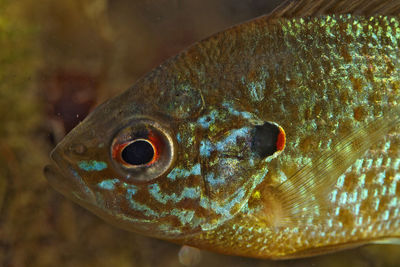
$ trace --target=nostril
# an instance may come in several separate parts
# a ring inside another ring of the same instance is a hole
[[[70,152],[75,154],[78,155],[82,155],[87,151],[87,147],[84,145],[80,143],[76,143],[78,144],[73,144],[69,146],[69,150]]]

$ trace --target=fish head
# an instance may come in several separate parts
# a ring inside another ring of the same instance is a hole
[[[129,90],[99,106],[64,138],[51,153],[52,164],[45,168],[45,174],[53,187],[66,196],[111,223],[128,230],[164,239],[173,239],[215,228],[231,218],[243,208],[252,191],[262,180],[267,172],[267,161],[273,154],[264,155],[265,150],[258,150],[265,123],[249,112],[244,112],[232,103],[215,99],[208,104],[194,84],[176,77],[167,77],[160,83],[160,75],[149,76]]]

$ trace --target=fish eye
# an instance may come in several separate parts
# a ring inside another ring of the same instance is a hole
[[[168,130],[157,122],[145,119],[138,119],[129,123],[129,125],[119,131],[113,139],[111,146],[111,155],[113,164],[131,181],[141,182],[150,181],[157,178],[168,170],[172,164],[174,159],[174,144]]]
[[[155,150],[156,150],[154,146],[149,140],[143,139],[137,139],[127,144],[129,145],[125,146],[121,153],[121,158],[128,164],[132,164],[130,165],[137,166],[147,164],[151,164],[155,159],[155,154],[156,156]]]

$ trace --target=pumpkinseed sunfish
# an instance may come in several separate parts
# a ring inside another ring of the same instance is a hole
[[[51,154],[53,163],[45,168],[45,173],[51,185],[63,194],[112,224],[127,230],[178,243],[227,254],[276,259],[311,256],[370,243],[397,243],[400,232],[400,1],[337,1],[303,1],[288,2],[272,13],[226,30],[193,45],[144,76],[130,89],[102,104],[60,142]]]

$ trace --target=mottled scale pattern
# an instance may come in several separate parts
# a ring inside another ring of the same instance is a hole
[[[196,48],[190,50],[182,57],[183,61],[197,60],[204,63],[206,69],[205,79],[193,74],[199,80],[206,79],[202,92],[208,104],[228,98],[233,99],[236,106],[253,113],[263,120],[276,122],[285,129],[287,136],[285,152],[269,163],[267,176],[262,184],[257,187],[261,195],[265,186],[275,186],[291,177],[300,167],[313,162],[323,151],[327,151],[354,128],[361,127],[380,116],[384,116],[399,102],[400,74],[400,33],[399,22],[396,17],[375,16],[366,18],[348,15],[337,15],[312,18],[278,19],[267,22],[264,18],[234,28],[209,39]],[[280,256],[317,247],[328,246],[340,246],[350,242],[362,243],[390,236],[399,236],[400,181],[399,162],[399,128],[397,127],[375,144],[337,179],[335,186],[329,192],[330,207],[326,216],[312,218],[310,225],[272,226],[262,218],[265,214],[245,207],[241,213],[215,230],[200,234],[200,238],[190,238],[184,241],[190,244],[211,248],[224,252],[233,250],[238,253],[261,257],[268,255]],[[175,67],[189,69],[198,74],[200,68],[184,66],[178,61]],[[216,77],[220,72],[230,76]],[[267,205],[260,200],[257,205]]]
[[[221,32],[192,46],[164,63],[139,80],[133,87],[99,107],[69,134],[51,154],[55,164],[45,169],[49,180],[56,189],[111,223],[128,230],[184,244],[228,254],[267,258],[289,258],[313,255],[391,238],[400,238],[400,120],[398,115],[400,96],[400,29],[398,17],[378,15],[371,17],[344,14],[291,18],[265,16]],[[157,124],[172,141],[168,144],[173,148],[172,163],[159,176],[153,177],[155,165],[131,170],[124,169],[113,158],[112,140],[118,140],[125,129],[144,122]],[[281,127],[286,133],[285,149],[266,156],[260,156],[254,150],[254,129],[266,122]],[[76,144],[85,145],[85,152],[73,152]],[[138,180],[136,174],[148,179]]]

